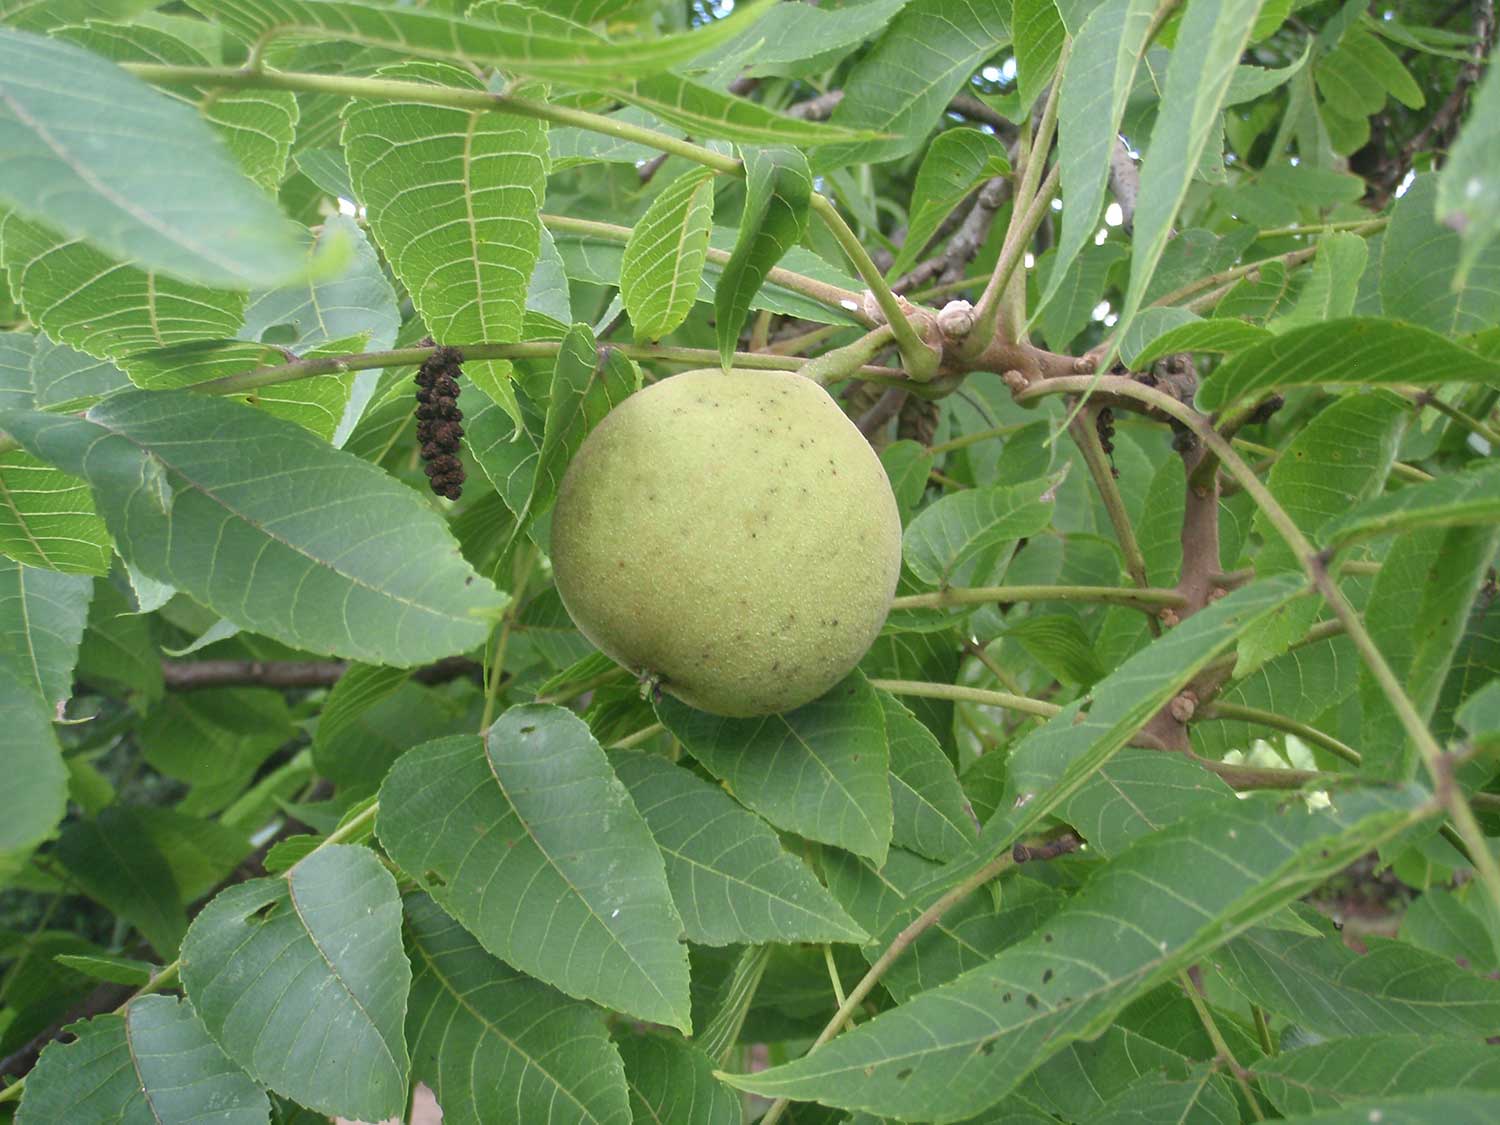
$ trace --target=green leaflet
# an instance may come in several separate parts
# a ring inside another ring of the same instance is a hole
[[[712,220],[714,175],[711,169],[695,169],[674,180],[653,202],[633,229],[624,251],[620,271],[620,292],[638,339],[659,340],[680,326],[692,309],[703,272]]]
[[[0,197],[28,218],[98,246],[104,253],[199,284],[228,286],[275,285],[296,274],[304,263],[286,222],[272,202],[242,175],[210,128],[191,109],[95,55],[65,42],[0,28],[0,126],[11,139],[9,169]],[[135,139],[145,134],[154,138],[153,159],[140,161]]]
[[[715,293],[716,333],[722,366],[728,368],[753,297],[771,268],[801,239],[807,229],[813,180],[805,157],[793,148],[745,149],[746,200],[736,244],[720,278]]]
[[[583,721],[560,707],[528,705],[507,709],[486,736],[455,736],[424,743],[405,754],[387,776],[381,791],[378,836],[393,858],[495,956],[573,996],[687,1030],[689,1023],[687,953],[678,939],[683,924],[672,902],[663,861],[648,827]]]
[[[0,414],[0,425],[42,459],[85,477],[124,557],[150,576],[179,588],[241,627],[310,650],[409,667],[481,644],[488,630],[485,618],[499,609],[500,595],[462,560],[443,520],[413,492],[373,466],[331,448],[302,428],[232,401],[184,392],[123,392],[92,408],[85,418],[7,411]],[[294,588],[302,595],[293,602],[284,595]]]

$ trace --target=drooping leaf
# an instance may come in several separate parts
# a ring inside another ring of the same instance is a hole
[[[609,238],[598,232],[580,233],[554,221],[556,241],[569,277],[583,281],[614,286],[620,282],[624,241],[610,232]],[[857,323],[847,308],[832,308],[777,282],[774,269],[751,300],[751,309],[763,309],[826,324],[851,325]],[[784,268],[849,291],[851,301],[863,286],[860,282],[799,244],[790,248],[781,263]],[[723,276],[724,260],[712,255],[705,263],[696,298],[699,302],[712,302],[718,281]],[[709,247],[728,256],[736,243],[737,231],[716,225],[710,233]]]
[[[881,39],[857,64],[845,83],[845,97],[831,119],[833,125],[885,136],[851,144],[830,145],[816,155],[819,173],[860,161],[876,163],[902,157],[917,148],[938,120],[946,105],[980,66],[1010,41],[1011,0],[910,0],[890,23]]]
[[[536,517],[550,510],[568,464],[591,431],[612,409],[640,387],[640,372],[630,360],[617,349],[598,350],[591,330],[583,324],[574,326],[563,339],[550,388],[532,490],[523,516]]]
[[[610,81],[606,90],[620,99],[651,114],[655,118],[678,127],[696,137],[716,138],[742,145],[796,145],[803,148],[865,142],[873,137],[870,130],[807,120],[776,113],[756,102],[730,95],[676,74],[661,74],[649,78]]]
[[[1155,341],[1168,334],[1199,322],[1199,318],[1188,309],[1172,306],[1155,306],[1142,310],[1127,323],[1119,337],[1119,357],[1130,370],[1144,370],[1148,366],[1140,358],[1143,354],[1156,351]]]
[[[1040,329],[1050,347],[1056,350],[1067,350],[1076,337],[1092,322],[1094,312],[1106,288],[1111,271],[1128,255],[1126,247],[1121,241],[1109,240],[1100,245],[1088,244],[1063,271],[1065,275],[1054,287],[1052,273],[1058,256],[1054,248],[1037,259],[1038,287],[1052,295],[1035,303],[1032,324]]]
[[[1089,687],[1105,673],[1093,649],[1092,641],[1077,618],[1062,614],[1039,614],[1033,613],[1006,627],[1003,636],[1015,639],[1028,654],[1061,681]]]
[[[28,1077],[18,1119],[34,1125],[141,1125],[210,1118],[225,1125],[266,1125],[271,1109],[265,1092],[215,1045],[189,1003],[168,996],[146,995],[133,1000],[120,1014],[106,1014],[71,1026],[76,1038],[67,1043],[54,1042],[44,1050]]]
[[[631,1119],[621,1061],[596,1009],[564,996],[496,959],[427,896],[413,895],[406,898],[407,948],[414,969],[406,1027],[411,1043],[413,1078],[426,1083],[433,1091],[449,1125],[477,1125],[509,1115],[513,1120],[561,1125],[628,1125]]]
[[[714,1076],[713,1063],[699,1047],[661,1034],[632,1034],[620,1036],[618,1046],[625,1068],[634,1120],[666,1125],[741,1125],[742,1112],[738,1096]]]
[[[29,408],[58,410],[79,409],[111,393],[129,386],[129,380],[113,365],[57,343],[40,333],[20,332],[0,332],[0,406],[7,408]]]
[[[160,772],[194,786],[178,807],[184,811],[202,816],[220,811],[243,792],[264,761],[297,734],[290,711],[281,693],[268,688],[225,688],[170,694],[148,712],[138,730],[138,739],[147,761]]]
[[[356,101],[345,111],[343,140],[357,198],[367,209],[370,227],[433,337],[441,345],[519,341],[530,279],[539,253],[539,208],[545,192],[548,152],[545,124],[532,118],[424,103],[416,92],[409,101]],[[405,63],[381,69],[382,77],[420,82],[440,89],[483,90],[481,81],[460,67],[436,63]],[[491,398],[516,415],[508,360],[469,361],[464,372]],[[462,34],[465,45],[483,42],[483,31],[473,26]],[[354,5],[302,4],[318,11],[346,7],[356,16],[363,10]],[[425,13],[401,13],[425,19]]]
[[[893,823],[892,843],[934,860],[949,860],[962,852],[976,836],[976,826],[953,768],[934,735],[898,699],[882,691],[879,696],[883,711],[889,751]]]
[[[615,774],[625,784],[663,855],[674,902],[690,941],[711,946],[735,943],[863,941],[866,936],[801,862],[784,851],[775,833],[761,820],[743,809],[719,788],[660,757],[633,752],[616,752],[609,758]]]
[[[1478,1038],[1500,1025],[1500,984],[1458,967],[1451,960],[1399,942],[1372,938],[1366,953],[1357,955],[1334,934],[1325,931],[1313,937],[1257,926],[1224,946],[1213,957],[1218,972],[1242,995],[1316,1033],[1331,1036],[1365,1035],[1396,1032]]]
[[[969,489],[947,495],[918,513],[903,533],[903,556],[906,564],[921,582],[946,587],[959,566],[995,544],[1034,535],[1050,524],[1053,508],[1053,495],[1058,483],[1057,477],[1043,477],[1018,484]]]
[[[1003,143],[994,135],[970,127],[944,131],[929,146],[912,188],[912,204],[905,243],[889,270],[898,275],[905,272],[919,258],[947,215],[976,188],[991,178],[1009,173],[1010,167]]]
[[[13,638],[25,634],[16,615],[21,603],[13,599],[4,605],[5,627],[0,633],[0,707],[7,719],[0,726],[0,774],[9,779],[0,824],[0,886],[6,883],[25,863],[32,850],[50,836],[62,818],[66,808],[68,776],[51,724],[54,709],[39,692],[37,666],[31,654],[18,648]],[[4,565],[21,568],[7,560]]]
[[[253,849],[248,834],[213,819],[195,817],[177,809],[149,807],[130,807],[129,815],[139,822],[147,838],[164,859],[183,901],[190,904],[223,883]],[[109,810],[100,813],[101,822]]]
[[[404,1112],[408,1057],[402,1026],[412,974],[400,941],[400,903],[394,879],[372,852],[360,846],[332,845],[306,857],[283,877],[258,878],[223,891],[196,916],[183,943],[180,972],[189,998],[216,1043],[254,1078],[276,1091],[325,1113],[374,1120]]]
[[[59,234],[12,211],[0,219],[0,237],[9,283],[31,319],[51,337],[88,355],[111,360],[141,386],[178,386],[228,373],[242,366],[254,366],[259,350],[249,348],[242,357],[226,349],[198,347],[199,369],[189,369],[176,349],[194,347],[198,341],[227,339],[235,335],[243,318],[246,294],[230,288],[198,285],[112,257],[80,237]]]
[[[1075,257],[1096,232],[1104,197],[1110,157],[1142,53],[1155,4],[1150,0],[1106,0],[1092,9],[1075,38],[1059,94],[1058,161],[1062,194],[1066,203],[1049,282],[1036,307],[1044,307],[1058,292]]]
[[[1070,1041],[1096,1035],[1132,1000],[1341,867],[1351,858],[1426,816],[1424,791],[1409,788],[1341,794],[1335,809],[1311,813],[1277,795],[1261,794],[1188,820],[1141,840],[1114,860],[1037,933],[983,966],[845,1033],[802,1059],[757,1073],[728,1076],[732,1085],[768,1096],[786,1096],[854,1109],[952,1120],[998,1102],[1028,1071]],[[1174,888],[1171,896],[1158,893],[1164,882]]]
[[[1288,1116],[1333,1109],[1345,1101],[1396,1094],[1414,1094],[1447,1090],[1486,1090],[1500,1094],[1500,1057],[1490,1048],[1476,1040],[1427,1034],[1378,1033],[1335,1038],[1261,1060],[1252,1068],[1258,1083],[1278,1109]]]
[[[746,200],[735,247],[718,281],[715,292],[716,334],[722,366],[728,368],[752,300],[771,268],[803,237],[809,222],[812,179],[805,156],[795,149],[785,148],[747,149],[744,156],[746,175]]]
[[[1425,329],[1388,320],[1354,318],[1297,328],[1233,356],[1206,378],[1195,397],[1198,408],[1213,412],[1243,398],[1254,397],[1279,389],[1310,385],[1336,386],[1398,384],[1422,386],[1454,382],[1485,382],[1500,378],[1500,365]]]
[[[1135,219],[1130,279],[1117,328],[1117,338],[1122,337],[1143,303],[1146,289],[1174,226],[1178,212],[1210,140],[1218,135],[1220,116],[1235,66],[1247,43],[1264,0],[1227,0],[1221,3],[1188,5],[1181,20],[1167,71],[1165,89],[1142,166]],[[1065,213],[1064,230],[1070,227]]]
[[[683,924],[673,905],[663,862],[647,826],[582,720],[562,708],[529,704],[507,710],[484,738],[460,735],[425,743],[402,756],[383,784],[377,834],[394,859],[496,956],[565,992],[647,1019],[688,1029],[687,954],[677,939]]]
[[[714,184],[711,169],[696,169],[675,180],[656,198],[635,226],[625,247],[620,270],[620,293],[638,338],[657,341],[682,325],[696,300],[712,224]]]
[[[780,828],[881,861],[890,843],[892,820],[885,727],[880,702],[862,674],[854,673],[819,699],[789,712],[752,719],[726,718],[698,711],[667,695],[657,703],[657,714],[690,754],[726,785],[733,796]]]
[[[114,550],[103,521],[97,514],[88,486],[79,478],[60,471],[19,449],[0,454],[0,553],[22,565],[76,575],[101,575],[107,573]]]
[[[1135,356],[1134,363],[1138,368],[1145,368],[1166,356],[1180,352],[1232,353],[1244,350],[1269,338],[1269,332],[1257,326],[1232,318],[1216,318],[1189,322],[1164,332]]]
[[[0,424],[37,456],[86,478],[123,555],[146,574],[190,594],[239,626],[306,649],[399,665],[418,664],[476,646],[488,632],[483,615],[499,608],[498,594],[462,561],[443,521],[412,492],[367,463],[332,449],[304,429],[238,404],[183,392],[125,392],[95,406],[83,419],[4,411]]]
[[[11,30],[0,30],[0,142],[9,172],[0,195],[28,218],[98,246],[104,252],[202,285],[275,285],[299,271],[303,258],[277,208],[240,174],[219,140],[194,111],[88,51],[62,41]],[[136,138],[153,137],[152,160],[140,160]]]
[[[0,5],[0,23],[31,31],[47,31],[85,19],[129,19],[152,6],[151,0],[5,0]]]

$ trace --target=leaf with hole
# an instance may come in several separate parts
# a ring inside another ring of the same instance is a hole
[[[211,1118],[226,1125],[265,1125],[271,1112],[266,1093],[215,1045],[189,1003],[171,997],[145,995],[134,1000],[119,1013],[102,1015],[70,1027],[76,1038],[67,1043],[54,1042],[44,1050],[27,1080],[17,1119],[31,1125],[101,1125],[108,1123],[186,1121]]]

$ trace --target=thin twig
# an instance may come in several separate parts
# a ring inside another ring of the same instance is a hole
[[[809,1049],[810,1054],[837,1035],[849,1018],[902,953],[942,919],[947,912],[981,887],[999,876],[1016,863],[1011,854],[1006,853],[983,866],[968,878],[953,887],[904,928],[900,932],[851,991]],[[788,1099],[778,1099],[761,1119],[761,1125],[774,1125],[786,1110]]]
[[[1360,753],[1336,738],[1306,723],[1266,710],[1232,703],[1220,700],[1199,707],[1196,718],[1238,721],[1266,727],[1293,735],[1305,742],[1322,747],[1339,758],[1357,767],[1363,763]]]
[[[1248,1072],[1239,1064],[1219,1029],[1212,1013],[1197,989],[1186,973],[1179,973],[1179,981],[1186,992],[1219,1058],[1230,1071],[1240,1088],[1256,1121],[1264,1121],[1264,1115],[1247,1077]]]
[[[1175,590],[1145,587],[1015,585],[986,587],[950,587],[934,592],[897,597],[892,604],[892,609],[924,609],[996,603],[1000,604],[1042,601],[1075,601],[1122,605],[1153,612],[1162,608],[1176,608],[1185,604],[1185,598]]]

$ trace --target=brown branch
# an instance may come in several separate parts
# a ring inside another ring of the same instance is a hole
[[[900,410],[907,398],[909,392],[899,387],[889,387],[884,391],[873,405],[862,414],[857,421],[857,426],[866,439],[870,439],[882,429]]]
[[[1139,191],[1139,170],[1130,154],[1129,147],[1118,136],[1110,156],[1109,187],[1121,209],[1122,217],[1122,228],[1127,232],[1131,232]]]
[[[1079,850],[1083,845],[1083,840],[1071,831],[1043,843],[1032,845],[1019,841],[1013,847],[1011,857],[1016,864],[1050,860]]]
[[[820,121],[828,119],[844,97],[844,90],[835,89],[790,106],[784,112],[786,116],[803,120]]]
[[[230,686],[257,686],[284,689],[329,687],[336,683],[348,669],[347,661],[261,661],[221,659],[194,661],[162,661],[163,680],[169,691],[189,691]],[[477,678],[482,670],[478,663],[465,657],[449,657],[416,670],[411,677],[418,683],[435,684],[463,678]]]
[[[948,107],[948,111],[989,126],[999,130],[1012,131],[1016,128],[1014,123],[976,97],[965,94],[958,94],[951,99]]]
[[[1010,193],[1010,183],[1005,177],[993,177],[980,187],[969,210],[964,214],[944,251],[919,263],[894,283],[893,289],[898,292],[907,292],[925,285],[935,278],[945,282],[956,280],[963,275],[965,265],[976,256],[988,237],[994,218]]]

